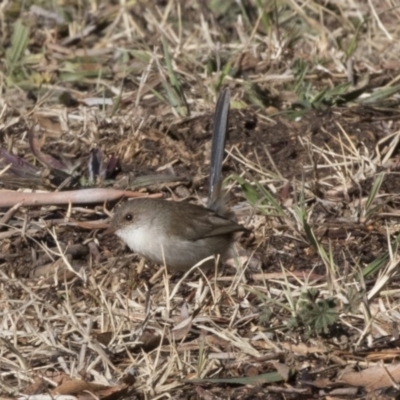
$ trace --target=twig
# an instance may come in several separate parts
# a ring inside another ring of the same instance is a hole
[[[148,196],[149,197],[161,197],[161,194],[145,195],[142,193],[129,191],[110,189],[81,189],[83,190],[56,192],[39,192],[41,193],[33,192],[29,193],[13,191],[0,191],[0,208],[5,207],[12,207],[18,203],[22,203],[25,206],[57,205],[72,204],[85,204],[102,203],[108,201],[114,201],[123,197],[132,198]]]

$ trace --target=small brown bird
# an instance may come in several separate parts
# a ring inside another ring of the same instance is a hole
[[[111,230],[133,250],[148,259],[160,264],[166,264],[171,272],[184,271],[190,269],[193,265],[210,256],[215,255],[226,256],[231,248],[235,232],[246,231],[244,227],[224,217],[209,209],[189,203],[169,201],[160,199],[137,199],[124,203],[116,212],[111,221]],[[204,267],[214,266],[215,260],[209,260]]]
[[[218,98],[214,120],[214,128],[212,142],[210,181],[208,204],[207,208],[188,203],[146,198],[129,201],[123,204],[115,213],[111,221],[109,232],[113,232],[127,244],[131,249],[148,259],[160,264],[166,264],[171,272],[184,271],[189,269],[197,263],[210,256],[219,256],[223,258],[227,256],[235,239],[235,232],[246,231],[244,227],[229,219],[229,214],[224,211],[223,198],[220,193],[221,173],[228,119],[230,99],[229,89],[225,89]],[[215,265],[214,259],[202,265],[207,268]]]

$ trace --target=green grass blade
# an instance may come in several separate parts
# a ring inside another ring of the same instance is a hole
[[[252,184],[243,178],[237,175],[231,175],[228,179],[230,178],[238,182],[242,190],[244,195],[251,205],[255,207],[261,212],[266,215],[270,215],[261,206],[266,204],[266,203],[270,204],[275,211],[277,216],[286,216],[284,210],[279,203],[269,191],[265,187],[255,180]]]
[[[362,104],[366,104],[370,105],[371,104],[378,103],[386,99],[399,92],[400,92],[400,85],[396,85],[392,87],[386,87],[380,88],[373,93],[368,97],[363,99],[361,99],[358,101]]]
[[[29,38],[29,34],[30,30],[26,26],[25,27],[19,19],[15,25],[11,40],[11,47],[7,50],[6,55],[8,70],[9,75],[12,75],[17,64],[22,60],[23,56],[28,44]]]
[[[172,106],[177,110],[178,114],[182,117],[186,117],[190,115],[190,114],[181,84],[177,77],[175,73],[172,64],[172,60],[168,48],[166,40],[162,37],[161,37],[163,48],[164,58],[168,73],[169,83],[163,81],[167,94],[168,98]]]
[[[374,211],[375,211],[381,207],[377,207],[371,208],[371,207],[377,195],[382,184],[384,179],[385,173],[380,173],[375,178],[370,192],[365,205],[365,216],[367,221],[373,215]]]
[[[220,91],[226,76],[229,75],[229,74],[231,70],[231,62],[227,62],[218,77],[217,81],[215,85],[215,91],[218,93]]]
[[[369,276],[374,274],[387,264],[390,258],[390,253],[388,250],[387,252],[377,258],[367,265],[362,271],[362,276],[365,278]],[[398,247],[400,243],[400,233],[391,244],[392,253],[394,253]]]

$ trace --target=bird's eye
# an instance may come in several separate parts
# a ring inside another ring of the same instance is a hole
[[[125,216],[125,220],[130,221],[131,221],[133,217],[132,214],[126,214]]]

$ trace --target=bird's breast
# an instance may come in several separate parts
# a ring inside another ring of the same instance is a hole
[[[156,230],[143,227],[126,227],[121,229],[116,232],[117,236],[125,242],[131,250],[140,254],[152,260],[159,262],[162,260],[162,251],[163,241],[160,232],[157,232]]]
[[[184,270],[191,267],[203,259],[216,254],[223,256],[229,248],[231,241],[230,235],[225,235],[195,240],[187,240],[181,237],[174,235],[169,235],[153,226],[152,228],[146,227],[124,227],[116,232],[117,236],[125,242],[131,250],[158,264],[165,264],[175,270]]]

